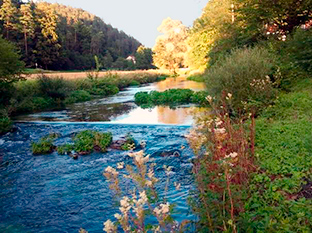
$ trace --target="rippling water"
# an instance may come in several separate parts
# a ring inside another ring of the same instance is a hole
[[[114,200],[114,193],[108,189],[108,183],[102,173],[107,166],[115,166],[117,162],[131,163],[131,159],[127,156],[127,152],[113,150],[106,153],[96,153],[86,156],[81,156],[78,160],[74,160],[67,156],[61,156],[56,153],[40,156],[32,156],[30,149],[30,141],[35,141],[51,132],[56,132],[62,135],[55,143],[60,144],[70,140],[72,134],[85,129],[92,129],[102,131],[111,131],[115,140],[129,132],[139,141],[143,140],[147,142],[146,151],[157,162],[156,177],[161,178],[158,188],[161,195],[165,195],[163,189],[166,179],[162,165],[172,166],[173,170],[170,176],[170,183],[168,193],[169,202],[177,204],[176,211],[174,218],[179,221],[186,219],[194,219],[195,217],[189,214],[190,210],[187,204],[187,199],[192,188],[191,161],[193,154],[189,148],[184,136],[189,130],[189,126],[151,125],[135,125],[87,123],[46,123],[42,124],[26,123],[17,123],[18,131],[0,137],[0,172],[1,176],[0,183],[0,232],[77,232],[81,226],[91,232],[103,232],[103,222],[109,219],[114,220],[113,214],[117,212],[118,208]],[[175,190],[173,182],[178,182],[183,185],[179,191]],[[130,189],[130,185],[125,179],[122,183],[123,188]],[[179,157],[171,156],[176,150],[180,153]]]

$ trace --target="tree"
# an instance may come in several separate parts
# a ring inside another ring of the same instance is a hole
[[[34,31],[35,25],[34,18],[32,13],[31,6],[30,4],[23,4],[20,9],[21,15],[21,17],[19,18],[21,25],[21,30],[24,35],[25,54],[27,58],[28,52],[28,41],[27,43],[28,36],[32,36],[34,35]]]
[[[153,64],[152,66],[153,60],[153,54],[152,49],[144,47],[142,44],[141,46],[139,46],[137,50],[135,55],[136,61],[136,67],[139,69],[148,69],[153,68]]]
[[[167,69],[175,73],[176,73],[176,69],[180,68],[185,66],[185,54],[187,50],[187,46],[186,41],[188,33],[188,28],[182,24],[182,22],[177,20],[173,20],[170,18],[165,19],[162,23],[157,30],[165,35],[160,36],[156,39],[156,43],[153,49],[154,54],[153,59],[156,66],[160,68]]]
[[[9,39],[9,31],[12,30],[17,29],[15,21],[17,12],[17,8],[13,5],[11,0],[4,0],[2,5],[0,9],[0,20],[4,21],[4,26],[6,30],[6,38]]]
[[[244,26],[244,32],[250,37],[256,40],[265,38],[270,35],[274,35],[280,39],[281,36],[286,35],[290,33],[297,27],[303,24],[308,20],[312,19],[312,0],[262,0],[260,3],[259,0],[235,0],[235,3],[238,7],[237,11],[239,15],[238,19],[238,23]]]
[[[199,18],[195,20],[192,28],[191,28],[189,37],[187,43],[188,41],[189,48],[187,58],[188,65],[193,68],[198,69],[206,67],[209,59],[208,56],[209,53],[215,45],[216,41],[220,40],[222,38],[231,38],[232,34],[230,29],[229,31],[229,26],[232,22],[232,0],[210,0],[206,6],[203,10],[202,14]]]
[[[24,63],[20,60],[20,56],[17,51],[16,47],[10,42],[4,39],[0,36],[0,105],[4,105],[7,104],[11,96],[14,91],[12,91],[13,87],[12,83],[17,81],[21,79],[21,72],[23,71],[24,67]]]

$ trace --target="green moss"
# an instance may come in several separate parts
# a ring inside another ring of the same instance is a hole
[[[0,135],[4,134],[5,133],[6,133],[11,130],[13,124],[12,123],[12,122],[8,116],[0,116]]]

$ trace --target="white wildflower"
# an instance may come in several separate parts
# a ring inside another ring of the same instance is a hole
[[[227,131],[226,130],[225,128],[217,128],[219,129],[215,129],[216,134],[217,133],[223,134]]]
[[[110,220],[108,220],[103,224],[104,226],[103,230],[108,233],[116,232],[116,227],[112,221]]]
[[[105,172],[109,173],[115,176],[116,176],[120,173],[115,170],[117,169],[115,169],[110,166],[108,166],[105,170]]]
[[[125,164],[124,162],[119,162],[121,163],[117,163],[117,169],[123,169]]]
[[[213,99],[209,94],[206,98],[207,101],[212,102]]]
[[[114,213],[114,217],[118,220],[120,221],[122,218],[122,216],[120,214],[116,213],[115,215]]]

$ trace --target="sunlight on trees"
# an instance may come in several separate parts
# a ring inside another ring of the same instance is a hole
[[[158,68],[167,69],[174,73],[176,73],[177,68],[185,67],[185,55],[187,50],[187,46],[186,41],[188,34],[188,28],[181,23],[183,22],[176,20],[172,20],[171,17],[163,20],[162,24],[158,27],[158,31],[164,34],[160,36],[156,39],[156,43],[153,49],[154,54],[153,59],[154,59],[154,63]]]

